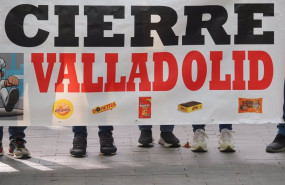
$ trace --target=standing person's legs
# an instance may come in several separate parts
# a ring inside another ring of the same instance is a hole
[[[232,124],[219,124],[219,129],[220,133],[219,138],[219,145],[218,147],[221,152],[235,152],[235,146],[232,140],[233,139],[232,132]]]
[[[285,136],[285,124],[283,123],[281,123],[277,125],[278,130],[277,134]]]
[[[0,126],[0,143],[2,143],[3,135],[3,126]]]
[[[179,139],[173,134],[174,126],[175,125],[160,125],[160,131],[161,131],[160,135],[159,144],[163,145],[165,147],[172,147],[176,148],[181,146],[180,143]]]
[[[88,133],[87,132],[87,127],[85,126],[74,126],[73,125],[72,130],[74,134],[74,137],[83,137],[87,138]]]
[[[278,131],[276,136],[272,143],[268,144],[266,148],[266,152],[277,153],[277,152],[281,152],[285,151],[285,124],[283,123],[281,123],[277,125]],[[284,92],[283,101],[283,120],[285,120],[285,82],[284,80],[284,85],[283,94]]]
[[[2,142],[3,136],[3,126],[0,126],[0,156],[2,156],[4,154]]]
[[[140,136],[138,140],[138,144],[136,144],[140,147],[153,147],[154,143],[154,139],[152,135],[152,125],[140,125],[138,126],[140,131],[141,131]]]
[[[9,137],[10,141],[12,139],[18,138],[22,139],[26,137],[25,136],[24,130],[28,127],[23,126],[25,127],[21,126],[10,126],[9,129]]]
[[[203,124],[199,124],[201,125],[192,125],[193,130],[194,134],[192,143],[191,147],[191,151],[196,152],[207,152],[207,144],[206,140],[208,137],[205,131],[205,125]]]
[[[98,133],[100,140],[100,152],[105,155],[111,155],[116,153],[117,149],[117,148],[114,143],[114,140],[112,132],[113,130],[113,126],[99,126],[99,130]]]
[[[193,130],[194,134],[198,129],[201,129],[205,131],[205,125],[201,125],[203,124],[199,125],[192,125]]]
[[[16,158],[18,159],[23,158],[31,158],[29,150],[25,147],[25,145],[26,141],[24,140],[25,136],[24,130],[28,127],[24,126],[10,126],[8,130],[9,132],[9,137],[10,141],[8,153],[9,155],[13,155],[15,159]]]
[[[74,126],[73,125],[72,130],[74,134],[73,142],[73,146],[70,150],[70,154],[75,157],[82,157],[86,155],[87,139],[87,135],[88,135],[87,131],[87,127],[85,126]]]
[[[224,129],[232,130],[232,124],[219,124],[219,130],[221,133],[222,129]]]

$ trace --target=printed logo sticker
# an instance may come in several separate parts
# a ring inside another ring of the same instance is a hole
[[[56,117],[60,119],[66,119],[68,118],[72,115],[73,111],[73,106],[71,102],[65,99],[61,99],[57,101],[54,104],[53,108],[53,112]]]
[[[262,113],[262,98],[249,99],[243,98],[239,98],[239,108],[238,113]]]
[[[139,118],[151,118],[151,97],[139,97]]]
[[[92,108],[92,113],[95,114],[96,114],[110,110],[114,109],[115,107],[116,109],[117,104],[116,106],[116,102],[113,102],[102,106],[98,106],[93,109]]]
[[[197,110],[202,109],[202,103],[194,101],[189,101],[191,102],[182,103],[178,105],[178,110],[182,111],[183,112],[189,113]]]

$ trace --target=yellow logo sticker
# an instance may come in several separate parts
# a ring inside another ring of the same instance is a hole
[[[72,115],[73,111],[73,106],[71,102],[65,99],[61,99],[57,101],[54,104],[53,109],[53,113],[57,118],[62,119],[66,119],[70,117]]]
[[[92,112],[94,114],[96,114],[107,111],[107,110],[111,110],[115,108],[116,108],[117,104],[116,106],[116,102],[113,102],[102,106],[98,106],[93,109]]]

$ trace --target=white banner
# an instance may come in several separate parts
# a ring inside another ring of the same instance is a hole
[[[2,0],[0,10],[0,77],[0,125],[58,125],[62,126],[73,125],[144,125],[242,123],[283,123],[282,114],[285,67],[284,13],[285,5],[283,0],[147,0],[140,1],[112,0],[97,1],[89,0],[50,0],[46,2],[35,0],[26,0],[16,1]]]

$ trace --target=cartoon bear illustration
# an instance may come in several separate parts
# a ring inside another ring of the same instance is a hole
[[[7,112],[11,112],[14,108],[15,104],[18,102],[19,98],[19,91],[17,87],[19,84],[19,80],[17,77],[10,75],[7,79],[3,79],[4,75],[4,72],[1,70],[4,69],[6,66],[6,61],[5,63],[4,59],[0,58],[0,94],[1,100],[5,109]],[[7,87],[11,87],[10,91],[8,91]]]

